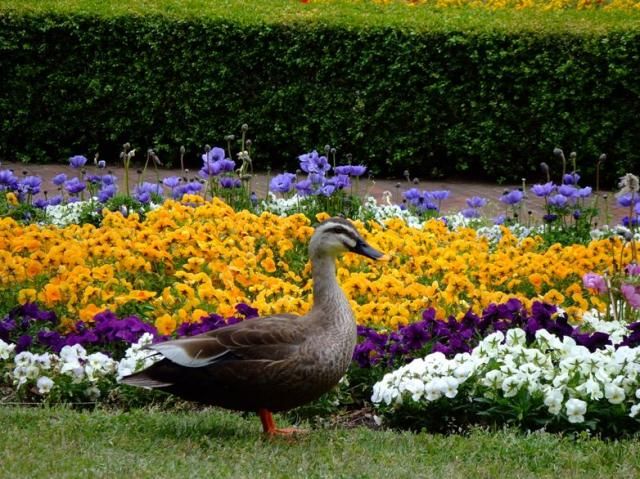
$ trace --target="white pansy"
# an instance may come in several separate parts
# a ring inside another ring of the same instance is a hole
[[[576,391],[594,401],[601,400],[604,396],[604,391],[601,383],[590,377],[585,382],[581,384],[576,387]]]
[[[15,355],[14,362],[16,366],[25,367],[31,366],[34,362],[34,356],[31,352],[23,351]]]
[[[400,385],[400,392],[402,393],[406,391],[410,393],[413,401],[417,401],[421,398],[424,393],[425,389],[425,385],[422,381],[418,379],[413,378],[403,381]]]
[[[562,407],[564,396],[561,390],[552,388],[547,391],[544,397],[544,403],[547,407],[549,412],[554,415],[560,414]]]
[[[624,389],[614,384],[610,383],[605,385],[604,390],[604,394],[606,399],[612,404],[619,404],[623,402],[625,398],[625,394]]]
[[[54,383],[52,379],[46,376],[42,376],[37,379],[36,386],[39,395],[43,395],[48,394],[54,386]]]
[[[526,335],[525,331],[519,328],[515,328],[507,331],[506,338],[506,344],[510,346],[524,346],[526,342]]]
[[[47,370],[51,369],[52,365],[52,358],[55,356],[47,352],[42,354],[34,356],[34,361],[37,366],[42,370]]]
[[[7,360],[13,355],[16,345],[11,343],[7,343],[1,339],[0,340],[0,360]]]
[[[566,412],[569,422],[575,423],[579,423],[584,422],[584,415],[587,410],[587,404],[585,401],[575,398],[570,398],[565,404]]]

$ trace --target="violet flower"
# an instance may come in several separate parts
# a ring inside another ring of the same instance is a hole
[[[269,189],[272,191],[282,193],[286,193],[290,192],[293,186],[293,182],[295,179],[295,174],[285,172],[276,176],[272,178],[269,185]]]
[[[71,167],[75,169],[77,169],[81,168],[86,164],[87,160],[86,156],[80,155],[76,155],[69,158],[69,162]]]
[[[79,178],[75,177],[71,179],[64,182],[64,187],[67,191],[69,193],[73,195],[77,194],[85,190],[86,184],[78,179]]]
[[[637,287],[631,284],[621,284],[620,289],[622,294],[631,307],[635,309],[640,309],[640,294]]]
[[[599,295],[607,291],[607,286],[604,279],[601,275],[594,273],[590,272],[585,274],[584,274],[582,278],[583,282],[583,286],[588,289],[596,290]]]
[[[544,184],[534,184],[531,188],[532,192],[539,197],[547,197],[554,191],[555,186],[552,182],[548,182]]]
[[[521,190],[514,190],[505,193],[500,197],[500,201],[508,205],[515,205],[521,202],[524,196]]]

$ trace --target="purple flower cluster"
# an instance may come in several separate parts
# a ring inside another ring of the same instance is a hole
[[[441,190],[429,191],[425,190],[421,191],[416,188],[411,188],[403,193],[403,197],[406,201],[407,204],[415,208],[419,213],[423,213],[427,211],[439,211],[441,206],[441,202],[449,197],[450,193],[448,190]]]
[[[14,191],[18,189],[19,180],[18,179],[11,170],[5,169],[0,171],[0,191]]]
[[[328,176],[332,168],[326,156],[320,156],[316,150],[299,156],[300,169],[307,174],[307,178],[297,181],[296,175],[286,172],[275,176],[270,182],[270,190],[277,193],[287,194],[295,190],[298,195],[305,196],[316,195],[328,197],[339,191],[351,186],[351,178],[362,176],[368,169],[362,165],[342,165],[334,167],[333,176]]]
[[[59,324],[58,318],[54,312],[39,309],[37,303],[27,303],[13,309],[0,322],[0,339],[16,344],[16,352],[34,348],[58,353],[66,345],[80,344],[87,349],[112,353],[117,352],[122,353],[131,344],[137,342],[142,335],[147,332],[153,335],[156,341],[168,339],[159,335],[156,328],[135,316],[119,318],[109,310],[96,314],[92,323],[76,322],[71,333],[64,334],[57,331]],[[237,316],[225,319],[215,313],[205,317],[199,322],[183,323],[176,332],[179,337],[195,335],[259,316],[257,310],[243,303],[236,305]]]
[[[199,175],[203,178],[208,179],[219,175],[226,172],[232,172],[235,168],[235,162],[229,158],[225,158],[225,153],[224,149],[218,147],[214,147],[202,155],[203,166],[199,172]]]
[[[431,308],[424,311],[422,320],[400,328],[390,333],[381,333],[372,328],[359,326],[358,331],[359,341],[354,352],[353,359],[361,367],[372,367],[378,365],[389,367],[407,362],[428,352],[441,352],[448,356],[471,351],[482,338],[495,331],[504,331],[517,327],[525,330],[529,341],[533,341],[536,331],[544,329],[560,337],[568,336],[592,351],[602,348],[611,342],[608,334],[600,332],[588,333],[568,324],[567,316],[556,314],[557,310],[555,306],[534,301],[530,314],[519,300],[512,299],[502,304],[492,304],[479,316],[470,311],[459,321],[452,316],[445,320],[435,319],[435,310]],[[630,334],[624,338],[622,345],[634,346],[640,344],[640,322],[629,325]]]
[[[487,201],[486,199],[478,196],[474,196],[466,199],[467,208],[463,209],[460,213],[466,218],[479,218],[481,215],[479,210],[486,205]]]
[[[150,202],[153,196],[162,196],[162,185],[160,184],[147,182],[143,182],[135,186],[133,195],[135,199],[141,203],[146,204]]]
[[[240,316],[231,317],[226,319],[219,315],[214,313],[200,319],[200,322],[187,322],[183,323],[178,327],[176,332],[179,337],[192,336],[214,330],[237,323],[245,319],[252,319],[258,317],[258,311],[242,302],[234,307]]]

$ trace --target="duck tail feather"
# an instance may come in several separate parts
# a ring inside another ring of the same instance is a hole
[[[165,381],[161,381],[153,378],[148,375],[146,371],[142,371],[125,377],[120,380],[120,383],[125,384],[132,386],[147,388],[161,388],[171,386],[174,384]]]

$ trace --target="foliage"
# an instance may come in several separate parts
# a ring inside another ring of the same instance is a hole
[[[254,138],[256,165],[292,165],[299,150],[327,140],[342,152],[351,152],[357,161],[366,161],[374,174],[392,175],[410,168],[424,178],[436,170],[446,174],[465,173],[509,180],[530,175],[555,145],[580,146],[585,157],[594,160],[582,173],[593,176],[595,160],[603,149],[611,159],[605,175],[608,182],[637,162],[640,149],[633,127],[639,100],[633,85],[638,75],[638,38],[634,13],[597,12],[556,14],[539,12],[492,12],[414,8],[408,16],[406,6],[339,2],[307,6],[298,2],[257,2],[250,18],[242,2],[210,2],[203,8],[202,2],[145,2],[146,15],[128,1],[113,9],[95,2],[13,2],[0,10],[0,110],[4,111],[0,133],[0,158],[19,158],[25,161],[51,161],[73,152],[100,152],[101,157],[113,162],[125,141],[152,147],[160,157],[176,163],[180,146],[185,145],[187,162],[193,162],[202,150],[202,139],[217,138],[238,127],[238,122],[249,122],[261,134]]]
[[[162,410],[157,407],[126,412],[99,408],[89,411],[78,411],[63,407],[33,408],[4,406],[0,408],[0,421],[4,426],[0,452],[3,458],[3,473],[8,477],[85,477],[89,474],[99,477],[123,476],[164,478],[178,472],[185,477],[208,477],[225,478],[254,477],[257,470],[265,478],[294,476],[309,477],[422,477],[427,470],[430,477],[465,478],[495,478],[532,477],[548,479],[560,476],[568,478],[634,476],[640,468],[640,444],[637,439],[605,441],[586,435],[573,436],[542,433],[525,434],[510,428],[494,431],[474,429],[463,435],[439,435],[341,427],[314,428],[310,433],[292,440],[266,440],[261,436],[259,421],[253,416],[243,416],[211,408],[200,410],[181,408]],[[289,423],[278,417],[279,425],[285,426]]]

